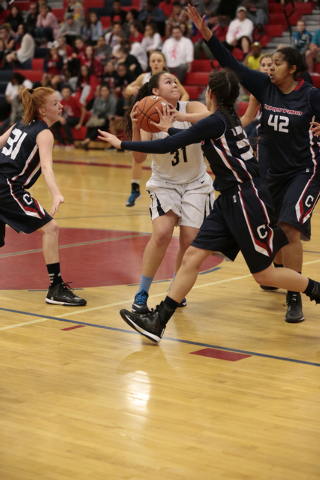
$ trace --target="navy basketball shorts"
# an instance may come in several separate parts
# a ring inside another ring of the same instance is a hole
[[[263,142],[259,140],[257,144],[257,159],[259,164],[260,176],[263,181],[265,181],[266,180],[267,172],[269,168],[269,164],[268,149],[267,145]]]
[[[275,206],[275,210],[276,218],[278,223],[286,223],[293,226],[300,231],[302,240],[309,241],[311,237],[311,217],[320,195],[320,176],[314,177],[313,172],[304,171],[300,173],[292,175],[275,175],[268,172],[267,179],[267,184]]]
[[[28,234],[32,233],[45,225],[52,220],[52,218],[35,199],[31,197],[30,193],[19,184],[7,180],[7,183],[0,183],[0,220],[1,224],[6,224],[13,228],[18,233],[22,232]]]
[[[264,270],[270,266],[277,252],[288,243],[287,237],[279,226],[275,225],[271,198],[266,189],[259,187],[259,191],[248,182],[236,193],[231,195],[220,195],[215,201],[213,210],[205,220],[197,236],[191,245],[197,248],[218,253],[234,261],[240,250],[252,274],[257,273]]]

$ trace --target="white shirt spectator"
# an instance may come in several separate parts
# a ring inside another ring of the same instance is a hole
[[[133,42],[131,46],[130,54],[137,58],[137,59],[141,66],[144,72],[145,71],[146,71],[148,64],[148,60],[146,52],[143,48],[140,42]]]
[[[161,37],[159,33],[156,33],[152,36],[154,37],[144,37],[141,43],[142,46],[146,52],[150,51],[151,50],[160,50],[162,46],[162,41]]]
[[[188,38],[182,36],[179,41],[171,37],[165,41],[163,46],[162,53],[164,54],[168,68],[174,68],[180,65],[188,63],[193,62],[194,58],[194,50],[192,41]]]
[[[24,37],[22,38],[21,47],[16,51],[17,58],[20,63],[25,63],[28,59],[32,59],[34,57],[35,49],[35,42],[32,36],[28,33],[22,36]]]
[[[9,82],[6,88],[5,92],[5,96],[10,98],[10,102],[11,101],[18,95],[18,91],[19,85],[14,85],[10,82]],[[23,81],[23,86],[26,88],[32,88],[33,86],[32,82],[29,80],[27,79]]]
[[[243,37],[248,37],[252,42],[252,34],[254,29],[254,25],[252,21],[247,18],[246,18],[242,21],[240,21],[237,17],[236,19],[232,21],[229,25],[226,37],[226,40],[229,45],[233,44],[235,39],[238,40]]]

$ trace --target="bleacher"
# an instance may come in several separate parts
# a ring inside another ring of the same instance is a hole
[[[192,71],[186,75],[184,82],[184,86],[189,94],[191,100],[197,100],[199,96],[207,86],[210,71],[214,68],[218,68],[218,64],[215,60],[211,61],[206,58],[202,51],[200,60],[194,60],[192,67]],[[275,2],[277,0],[269,0],[269,5],[270,19],[269,24],[264,27],[265,34],[260,38],[256,38],[261,44],[263,48],[269,50],[267,46],[274,37],[281,37],[283,33],[288,29],[287,21],[283,11],[283,4]],[[21,69],[17,70],[27,78],[34,82],[40,82],[43,75],[43,63],[48,51],[46,48],[36,48],[35,57]],[[86,13],[89,11],[95,11],[100,19],[103,29],[107,29],[110,25],[110,16],[112,8],[112,2],[105,0],[83,0],[83,5]],[[290,25],[294,26],[303,15],[311,15],[315,4],[309,2],[307,3],[294,3],[295,10],[289,18]],[[0,102],[4,94],[5,88],[12,71],[5,71],[1,70],[0,93]],[[133,8],[139,10],[140,0],[121,0],[122,8],[127,11]],[[63,21],[65,9],[67,6],[67,0],[63,0],[64,8],[53,8],[52,11],[59,21]],[[315,66],[315,72],[312,76],[313,82],[316,87],[320,89],[320,63]],[[72,129],[75,140],[84,140],[87,127],[83,127],[79,130]],[[25,1],[19,0],[14,3],[23,11],[29,11],[30,1]],[[239,115],[243,114],[247,107],[247,102],[238,102]],[[234,49],[233,54],[238,60],[242,60],[243,55],[241,50]],[[9,10],[0,13],[0,24],[8,14]],[[225,27],[220,38],[221,41],[225,38],[227,27]],[[288,13],[290,13],[291,6],[289,3],[286,8]],[[196,41],[196,37],[192,40]]]

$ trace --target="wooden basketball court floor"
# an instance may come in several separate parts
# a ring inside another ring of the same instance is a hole
[[[265,293],[255,284],[241,256],[233,263],[211,258],[203,268],[195,287],[188,296],[188,306],[178,311],[168,325],[163,340],[156,346],[129,328],[118,315],[121,308],[130,308],[139,281],[143,251],[150,235],[149,200],[143,188],[150,174],[147,161],[142,180],[143,197],[132,209],[125,206],[130,186],[131,153],[77,150],[69,152],[54,151],[56,179],[66,200],[55,217],[60,226],[60,246],[62,275],[89,302],[83,309],[46,305],[45,298],[48,281],[41,250],[41,235],[22,236],[7,228],[7,244],[0,252],[0,350],[0,480],[130,480],[293,480],[318,480],[320,476],[320,308],[304,297],[305,322],[295,325],[285,324],[285,292]],[[320,279],[320,206],[314,212],[312,241],[304,246],[304,274]],[[155,306],[167,293],[178,243],[175,237],[150,292],[149,306]],[[31,193],[49,211],[52,199],[41,178]]]

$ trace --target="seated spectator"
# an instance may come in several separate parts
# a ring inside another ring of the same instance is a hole
[[[7,118],[10,114],[12,101],[18,94],[18,89],[21,84],[26,88],[33,88],[33,85],[31,81],[27,79],[21,74],[17,72],[13,72],[10,77],[10,81],[7,85],[5,92],[5,102],[0,104],[0,119],[3,120]]]
[[[145,25],[151,22],[156,23],[159,32],[163,36],[165,29],[165,15],[163,11],[157,6],[157,0],[148,0],[145,9],[139,13],[138,21],[143,23]]]
[[[25,88],[24,85],[20,84],[18,88],[18,94],[12,99],[11,106],[11,113],[9,118],[5,119],[0,127],[0,136],[4,133],[13,125],[19,121],[22,117],[24,113],[22,102],[22,94]]]
[[[310,44],[312,40],[312,34],[308,31],[306,29],[306,25],[305,21],[301,20],[298,20],[297,25],[297,31],[292,34],[291,43],[293,48],[294,48],[299,51],[303,56],[309,48]]]
[[[85,51],[86,47],[82,38],[80,37],[76,37],[74,42],[73,53],[68,56],[68,62],[67,67],[71,77],[69,81],[69,85],[73,88],[75,87],[74,78],[78,76],[80,65],[81,59],[85,58]],[[67,47],[72,48],[69,44]],[[66,42],[65,36],[63,40]],[[58,37],[58,41],[61,38],[61,37]],[[75,80],[77,82],[77,78]]]
[[[92,75],[89,69],[86,65],[82,65],[77,79],[75,97],[79,100],[81,104],[86,105],[89,110],[92,106],[95,94],[96,87],[100,84],[100,80],[94,75]]]
[[[207,59],[213,59],[213,55],[205,42],[203,37],[200,31],[197,31],[197,40],[194,44],[194,55],[196,59],[200,59],[201,50],[204,51],[205,55]],[[219,37],[221,35],[222,31],[219,21],[219,17],[215,13],[211,13],[207,21],[207,26],[211,29],[212,33]]]
[[[35,47],[35,42],[32,36],[28,33],[28,29],[26,24],[21,24],[18,28],[18,33],[22,39],[21,43],[21,47],[16,51],[9,53],[6,57],[6,62],[7,66],[12,66],[10,67],[15,69],[16,63],[18,67],[23,66],[23,64],[34,57]]]
[[[110,46],[106,44],[103,36],[100,36],[96,45],[94,48],[94,55],[101,63],[104,66],[107,62],[110,59],[112,50]]]
[[[61,91],[62,97],[61,104],[64,108],[60,120],[51,127],[55,138],[57,139],[58,143],[54,148],[65,147],[64,139],[60,131],[61,127],[65,133],[67,141],[66,148],[74,148],[74,142],[71,130],[71,126],[77,130],[80,129],[83,124],[86,115],[86,111],[85,107],[81,104],[77,98],[71,96],[72,93],[70,85],[64,85]]]
[[[182,9],[180,1],[174,1],[173,4],[173,9],[171,14],[167,21],[167,23],[165,33],[167,38],[171,37],[173,27],[178,26],[182,23],[184,23],[188,24],[189,20],[186,11]]]
[[[137,42],[141,43],[144,37],[144,28],[141,23],[136,21],[137,22],[133,22],[130,26],[130,32],[129,41],[132,43]]]
[[[135,78],[131,71],[127,68],[126,64],[122,63],[119,63],[116,71],[115,86],[113,92],[114,96],[118,99],[124,94],[127,86],[134,81]]]
[[[117,43],[117,37],[124,32],[123,31],[123,30],[120,22],[115,22],[112,27],[111,31],[107,32],[104,38],[105,38],[105,43],[111,47],[112,49]]]
[[[89,45],[89,46],[86,47],[85,52],[85,56],[80,59],[80,62],[81,66],[83,65],[87,66],[92,74],[100,79],[101,79],[103,72],[103,67],[101,63],[98,59],[94,57],[94,52],[93,47]]]
[[[147,70],[148,64],[148,57],[146,52],[143,48],[140,42],[135,42],[130,44],[131,48],[130,51],[130,55],[131,55],[136,58],[141,67],[143,71],[143,72]]]
[[[180,82],[183,83],[184,78],[186,74],[191,71],[193,59],[194,59],[194,51],[192,42],[189,38],[183,37],[181,29],[178,25],[172,28],[172,37],[168,38],[164,43],[162,51],[165,57],[167,66],[170,73],[175,73]]]
[[[162,46],[162,40],[160,35],[157,31],[157,27],[156,24],[151,22],[151,23],[146,24],[144,35],[144,37],[141,43],[141,44],[143,48],[148,54],[150,57],[150,54],[157,50],[161,50]]]
[[[53,42],[57,37],[59,30],[59,24],[57,19],[53,13],[52,13],[47,5],[42,5],[40,8],[40,12],[37,19],[36,28],[34,34],[35,39],[39,39],[41,41],[43,38],[47,42]]]
[[[220,24],[223,27],[229,25],[230,21],[234,19],[236,15],[236,10],[239,5],[240,1],[241,0],[220,0],[220,2],[217,10],[216,13],[218,15]]]
[[[116,110],[117,100],[110,91],[108,86],[106,84],[102,84],[99,88],[99,95],[94,101],[90,119],[86,124],[87,130],[86,137],[84,141],[80,143],[80,146],[86,150],[88,150],[89,142],[95,140],[99,134],[98,129],[107,130],[109,126],[109,117],[114,115]]]
[[[132,9],[127,12],[126,21],[125,26],[124,24],[123,30],[127,38],[129,38],[130,34],[130,28],[131,24],[132,24],[137,21],[137,20],[139,13],[136,9]]]
[[[160,2],[158,6],[164,13],[165,14],[165,18],[168,19],[172,13],[173,7],[173,0],[165,0],[161,2]]]
[[[9,14],[6,18],[4,22],[10,24],[12,32],[17,34],[18,26],[24,22],[23,16],[22,15],[19,9],[16,5],[13,4],[10,9],[10,13]]]
[[[34,2],[31,2],[29,8],[29,14],[28,14],[26,22],[28,26],[29,32],[34,38],[34,34],[39,13],[38,4]]]
[[[121,9],[121,4],[120,0],[115,0],[113,3],[113,9],[111,13],[111,24],[114,24],[114,22],[119,22],[122,27],[125,24],[127,15],[127,12]]]
[[[309,73],[313,73],[314,69],[314,64],[320,62],[320,29],[317,29],[313,35],[309,48],[306,52],[305,56],[306,62],[308,66],[308,71]],[[320,23],[320,18],[319,20],[319,25]]]
[[[102,31],[102,26],[100,20],[99,21],[97,15],[95,12],[91,12],[89,13],[88,13],[84,27],[82,29],[82,37],[87,45],[96,45],[97,42],[100,36],[102,36],[103,30]]]
[[[259,35],[262,36],[264,35],[263,25],[266,25],[269,21],[269,17],[268,0],[246,0],[242,2],[242,6],[246,7],[247,13],[247,18],[250,19],[258,30]]]
[[[107,85],[110,91],[113,92],[115,86],[117,75],[113,61],[109,60],[105,65],[102,79],[102,83]]]
[[[79,22],[79,23],[81,27],[84,23],[84,18],[85,18],[83,6],[81,1],[77,0],[68,0],[68,5],[65,14],[65,21],[69,13],[73,14],[73,17],[75,21]]]
[[[236,14],[237,18],[230,23],[227,33],[225,42],[223,42],[226,47],[231,51],[236,47],[243,51],[244,56],[248,53],[250,46],[252,42],[252,36],[254,28],[253,22],[246,17],[246,8],[242,6],[239,6]]]
[[[131,49],[131,47],[130,43],[126,40],[122,44],[117,54],[117,61],[118,65],[121,64],[125,64],[127,68],[132,74],[135,80],[139,75],[143,73],[142,67],[136,57],[129,53]]]
[[[212,14],[217,12],[216,11],[219,5],[220,0],[197,0],[197,9],[199,13],[201,16],[206,15],[204,16],[208,17]]]
[[[68,66],[69,58],[71,58],[73,51],[72,47],[66,43],[65,37],[60,37],[54,42],[54,46],[56,46],[59,55],[62,59],[63,65],[62,70],[62,74],[65,79],[65,83],[66,81],[68,82],[71,76],[71,72],[69,71]]]
[[[261,52],[262,48],[261,44],[259,42],[255,42],[251,45],[251,49],[250,51],[245,58],[243,64],[249,68],[253,70],[259,70],[260,68],[260,61],[263,56]]]
[[[72,13],[68,13],[66,19],[66,20],[62,25],[58,33],[58,37],[63,36],[66,38],[66,42],[70,45],[73,46],[73,45],[75,38],[80,36],[81,34],[81,26],[79,22],[75,20],[74,21],[73,15]]]
[[[42,78],[41,83],[42,87],[51,87],[55,90],[59,89],[58,88],[58,84],[62,82],[63,63],[63,59],[59,56],[58,49],[54,46],[52,46],[49,51],[48,55],[44,60],[44,64],[43,71],[45,72]]]
[[[0,38],[3,40],[4,44],[4,57],[14,49],[15,42],[15,38],[13,34],[11,33],[10,24],[4,24],[1,26],[0,33]]]

